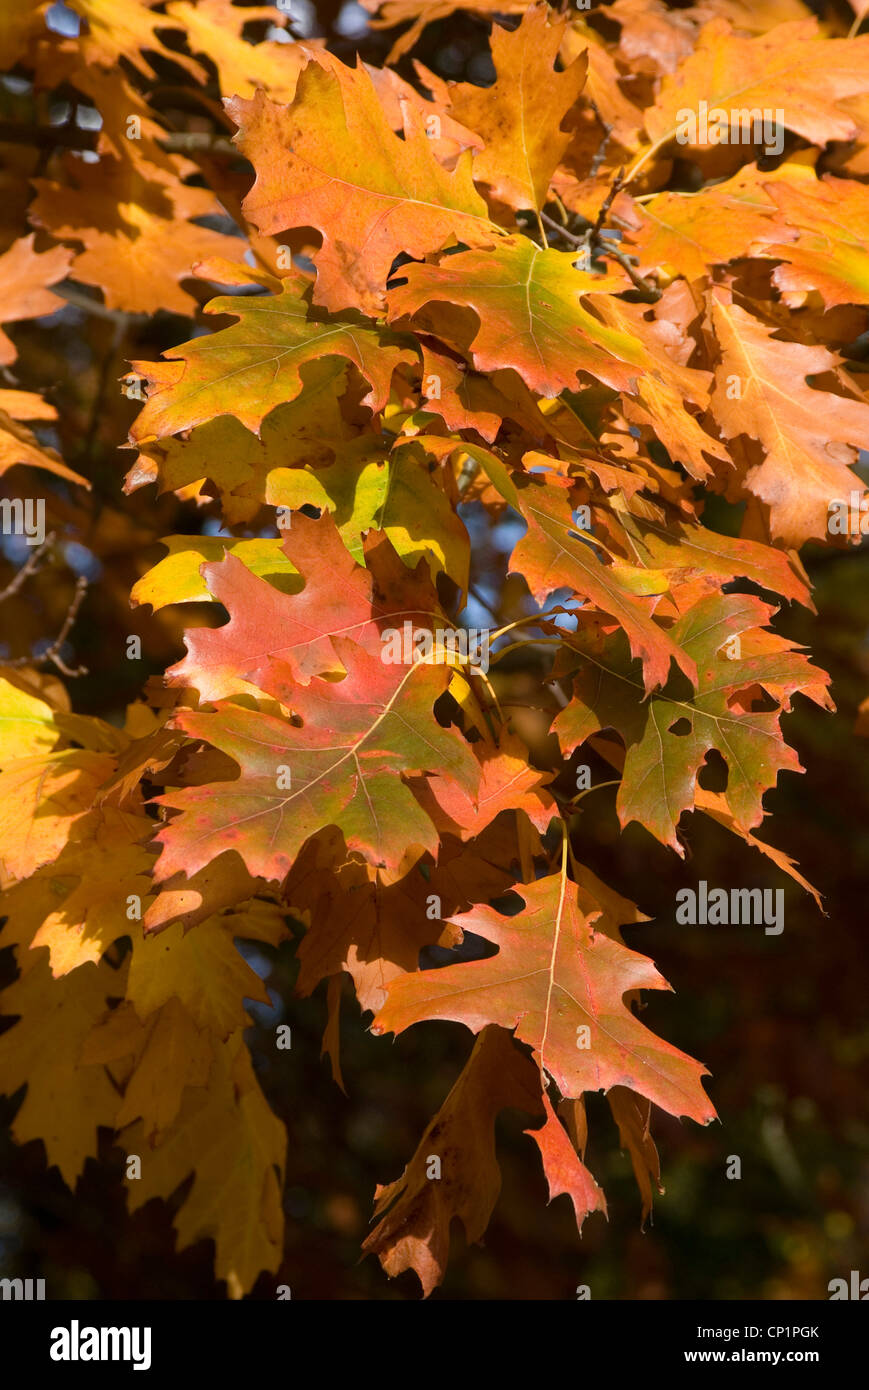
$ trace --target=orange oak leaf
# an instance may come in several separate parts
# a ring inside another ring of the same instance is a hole
[[[860,478],[848,468],[869,427],[869,406],[862,401],[811,387],[805,379],[831,371],[839,360],[823,346],[783,341],[773,337],[775,330],[742,308],[723,286],[710,289],[710,316],[721,352],[711,407],[725,437],[745,435],[762,443],[765,453],[763,461],[750,467],[744,485],[769,507],[772,536],[789,546],[799,545],[811,537],[827,537],[831,503],[863,488]]]
[[[449,681],[449,668],[428,664],[389,664],[345,638],[332,638],[335,653],[347,672],[341,681],[314,680],[286,696],[295,716],[292,721],[220,701],[214,713],[179,712],[173,725],[227,755],[241,769],[238,779],[167,791],[157,801],[182,811],[157,837],[164,849],[155,872],[160,881],[183,869],[195,873],[228,847],[237,850],[252,874],[282,880],[308,838],[331,825],[340,827],[349,850],[359,850],[375,867],[396,868],[411,845],[437,853],[438,833],[402,778],[415,773],[438,770],[457,780],[472,794],[479,779],[479,765],[458,730],[441,728],[431,709]]]
[[[606,1201],[602,1191],[578,1155],[568,1135],[553,1109],[546,1091],[542,1095],[546,1119],[541,1129],[524,1131],[534,1139],[540,1150],[551,1200],[564,1193],[569,1196],[573,1205],[578,1230],[581,1232],[585,1217],[594,1211],[606,1212]]]
[[[793,186],[783,181],[767,184],[768,196],[775,202],[790,233],[779,240],[768,233],[759,237],[759,248],[764,254],[779,257],[784,263],[773,271],[773,281],[788,302],[788,296],[802,297],[809,290],[818,290],[828,308],[841,304],[869,304],[869,276],[864,232],[869,211],[869,192],[861,182],[825,176],[821,179],[802,180]]]
[[[755,165],[748,165],[728,179],[701,188],[693,193],[663,192],[642,203],[621,203],[620,212],[628,223],[627,238],[638,253],[641,273],[662,269],[668,274],[698,279],[708,276],[711,265],[724,264],[743,256],[760,244],[763,254],[772,254],[761,243],[783,232],[773,192],[777,185]]]
[[[593,536],[581,534],[576,528],[568,489],[556,480],[529,480],[519,493],[520,511],[529,528],[511,555],[510,569],[524,575],[534,597],[541,601],[560,588],[568,588],[614,618],[626,632],[632,654],[642,658],[647,689],[665,684],[673,660],[693,682],[696,678],[695,662],[653,618],[651,608],[620,581],[618,568],[599,559]]]
[[[207,75],[201,64],[182,52],[166,47],[158,36],[158,30],[176,26],[166,26],[165,17],[152,11],[155,0],[130,0],[120,8],[110,0],[72,0],[69,7],[87,21],[87,29],[81,41],[87,61],[103,67],[116,68],[122,58],[129,60],[146,77],[157,76],[151,61],[145,56],[146,51],[172,61],[201,81],[206,81]]]
[[[578,373],[583,372],[616,389],[630,389],[648,362],[636,338],[605,325],[583,304],[584,296],[623,285],[623,280],[591,275],[575,267],[577,254],[538,247],[528,238],[515,236],[489,251],[464,251],[446,258],[440,265],[409,265],[399,272],[406,282],[389,293],[389,316],[392,321],[409,315],[418,316],[422,327],[470,354],[477,370],[485,373],[512,367],[531,389],[552,397],[567,389],[576,389]],[[437,316],[431,322],[418,312],[438,300],[472,309],[480,324],[470,343],[452,342],[450,334],[439,331]]]
[[[429,1019],[454,1019],[478,1032],[491,1022],[515,1030],[517,1038],[529,1044],[564,1097],[576,1097],[589,1090],[608,1090],[614,1085],[627,1086],[672,1113],[708,1123],[715,1115],[700,1082],[704,1067],[651,1033],[623,1003],[625,994],[636,990],[669,988],[650,961],[594,928],[599,911],[585,912],[578,903],[576,885],[556,874],[529,884],[517,883],[513,890],[524,904],[516,916],[505,916],[484,905],[453,919],[455,924],[499,946],[496,956],[399,977],[389,985],[387,1001],[372,1023],[372,1033],[401,1032],[414,1023]]]
[[[857,134],[856,125],[841,103],[844,99],[869,91],[869,38],[846,39],[822,39],[815,19],[778,25],[770,31],[750,38],[734,31],[724,19],[714,19],[701,29],[695,50],[673,74],[664,77],[658,99],[645,113],[645,127],[653,143],[662,143],[683,129],[694,146],[715,145],[720,137],[712,111],[723,110],[734,129],[729,139],[747,139],[746,128],[750,126],[757,108],[781,112],[780,123],[812,143],[823,145],[830,140],[849,140]],[[700,101],[708,103],[706,130],[700,120],[693,128],[683,113],[700,113]]]
[[[329,516],[316,520],[299,513],[285,539],[281,552],[303,579],[294,594],[283,593],[258,576],[230,552],[222,561],[202,565],[209,592],[228,610],[230,621],[218,629],[196,628],[187,632],[188,655],[166,673],[172,682],[196,687],[202,700],[212,701],[234,692],[240,678],[287,702],[294,682],[305,682],[315,675],[341,670],[332,639],[351,639],[378,658],[384,651],[382,633],[391,629],[403,631],[405,622],[430,628],[442,615],[434,590],[421,570],[416,578],[398,562],[388,542],[376,537],[369,543],[369,566],[358,564],[349,553]]]
[[[165,8],[174,26],[184,29],[186,41],[192,52],[208,58],[217,68],[221,92],[249,97],[259,88],[269,91],[275,99],[286,102],[293,98],[299,73],[308,59],[303,44],[278,42],[273,40],[252,44],[242,37],[241,30],[246,23],[266,19],[274,26],[282,22],[284,15],[271,6],[240,7],[227,0],[175,0]]]
[[[449,89],[451,108],[462,123],[481,136],[485,148],[474,156],[474,179],[485,184],[496,198],[514,208],[542,208],[547,199],[550,180],[569,143],[570,135],[559,130],[568,112],[574,107],[585,81],[588,60],[583,55],[562,71],[554,71],[566,21],[562,18],[551,24],[547,6],[534,6],[525,13],[517,30],[510,31],[494,24],[491,38],[492,58],[497,76],[494,85],[484,88],[466,83],[456,84]]]
[[[479,787],[472,798],[454,782],[436,775],[427,779],[427,790],[443,814],[442,828],[457,834],[464,841],[479,835],[502,811],[524,811],[538,831],[545,831],[558,808],[545,788],[552,777],[529,766],[527,750],[518,738],[506,733],[497,748],[483,748],[482,769]]]
[[[39,406],[28,406],[22,402],[8,401],[14,410],[24,409],[26,415],[15,418],[2,406],[2,400],[11,396],[22,396],[30,393],[0,392],[0,476],[18,464],[43,470],[89,489],[91,485],[88,480],[67,467],[54,449],[40,445],[34,434],[18,421],[22,418],[32,419],[39,418]]]
[[[64,306],[64,301],[50,292],[48,287],[67,277],[73,254],[64,247],[56,246],[43,253],[37,253],[34,249],[35,236],[31,235],[16,240],[0,257],[0,321],[4,324],[51,314]],[[6,366],[14,362],[17,354],[14,344],[4,333],[0,332],[0,365]],[[24,416],[17,418],[35,418]]]
[[[373,314],[381,310],[387,278],[394,259],[400,252],[415,257],[440,249],[455,237],[472,246],[491,246],[503,234],[488,220],[485,204],[470,180],[470,152],[462,154],[451,173],[437,162],[418,114],[406,104],[404,139],[392,132],[367,70],[335,64],[325,67],[315,60],[302,71],[293,103],[280,107],[258,92],[249,102],[235,97],[225,103],[239,130],[235,142],[254,166],[258,178],[244,202],[245,214],[264,235],[311,225],[323,235],[322,247],[312,255],[318,272],[314,300],[333,311],[354,307]]]
[[[205,190],[186,186],[154,166],[141,165],[135,170],[107,158],[97,165],[68,165],[76,186],[71,187],[40,179],[33,180],[38,195],[30,210],[33,222],[48,229],[56,239],[82,242],[84,250],[75,257],[71,272],[74,278],[102,289],[107,307],[134,312],[154,313],[161,308],[189,315],[198,303],[178,282],[193,277],[192,265],[209,256],[237,256],[240,244],[238,239],[199,226],[189,219],[215,213],[215,198]]]

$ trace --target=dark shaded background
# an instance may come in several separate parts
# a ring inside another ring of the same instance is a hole
[[[637,826],[619,834],[612,790],[588,798],[574,846],[582,859],[655,919],[626,933],[628,943],[652,957],[676,992],[648,996],[647,1024],[709,1067],[707,1085],[722,1122],[705,1129],[653,1112],[665,1190],[642,1232],[639,1195],[604,1099],[589,1097],[589,1165],[607,1192],[610,1215],[589,1217],[580,1241],[566,1196],[549,1205],[536,1147],[522,1132],[529,1118],[509,1113],[499,1121],[503,1190],[484,1244],[467,1249],[456,1226],[449,1274],[434,1298],[574,1298],[577,1284],[589,1284],[594,1298],[826,1298],[828,1280],[869,1268],[869,1122],[865,1101],[869,1047],[864,940],[869,843],[867,743],[853,734],[859,705],[869,692],[867,554],[865,546],[849,553],[805,552],[819,614],[784,613],[781,629],[809,645],[818,664],[832,673],[836,716],[800,700],[784,727],[807,769],[803,778],[786,773],[765,803],[776,819],[763,834],[795,858],[824,896],[827,916],[762,857],[699,815],[688,820],[689,858],[682,863]],[[150,488],[124,499],[120,483],[133,455],[116,450],[138,407],[119,394],[117,382],[131,358],[148,358],[190,336],[188,319],[94,314],[73,310],[10,330],[20,350],[16,384],[48,392],[62,414],[57,443],[69,465],[94,480],[94,495],[85,502],[61,485],[52,505],[62,538],[50,563],[1,614],[7,654],[18,655],[56,632],[79,572],[93,579],[69,651],[90,673],[68,684],[76,709],[116,721],[140,693],[142,665],[116,660],[126,633],[141,632],[148,668],[155,676],[180,655],[181,613],[157,618],[128,608],[129,587],[160,554],[158,536],[202,528],[202,514],[171,496],[156,501]],[[461,1025],[417,1025],[395,1041],[372,1038],[348,989],[342,1015],[344,1098],[319,1057],[326,998],[294,999],[295,962],[291,946],[272,957],[273,1012],[262,1010],[250,1038],[260,1078],[289,1135],[286,1256],[278,1276],[262,1276],[253,1294],[270,1300],[278,1283],[290,1284],[294,1298],[417,1298],[419,1286],[411,1273],[389,1283],[374,1258],[358,1263],[376,1184],[397,1178],[469,1054],[473,1037]],[[14,1146],[7,1129],[18,1101],[0,1098],[0,1264],[5,1275],[44,1277],[54,1298],[219,1298],[208,1241],[176,1254],[169,1208],[152,1202],[131,1218],[125,1211],[120,1154],[105,1144],[104,1164],[89,1163],[75,1195],[46,1167],[41,1145]],[[786,929],[777,938],[756,927],[676,927],[675,892],[704,878],[711,884],[786,888]],[[485,23],[461,15],[431,26],[413,54],[443,76],[485,82],[491,75]],[[316,23],[341,55],[381,63],[391,36],[345,32],[361,14],[337,3],[314,6]],[[273,1048],[275,1022],[293,1024],[292,1066]],[[45,155],[2,149],[29,173]],[[0,582],[5,583],[24,556],[7,547]],[[518,665],[504,685],[520,694],[529,672]],[[730,1155],[742,1158],[742,1180],[724,1177]],[[10,951],[0,951],[2,983],[14,975]]]

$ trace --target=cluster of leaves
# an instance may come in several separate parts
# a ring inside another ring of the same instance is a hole
[[[4,323],[52,313],[60,295],[111,314],[196,314],[201,281],[224,286],[192,340],[131,368],[145,402],[134,423],[126,495],[151,485],[223,520],[219,534],[165,536],[166,556],[137,579],[131,600],[184,615],[186,653],[115,723],[74,713],[65,686],[36,661],[6,664],[0,677],[3,933],[21,972],[0,1003],[16,1021],[0,1038],[0,1089],[28,1087],[13,1128],[20,1143],[36,1138],[72,1185],[105,1127],[142,1168],[128,1183],[131,1208],[195,1179],[175,1218],[179,1245],[213,1237],[216,1273],[238,1297],[281,1262],[286,1135],[264,1098],[245,1043],[246,1000],[270,1001],[235,941],[282,944],[301,923],[299,992],[325,987],[325,1046],[338,1084],[341,981],[346,974],[375,1035],[434,1019],[461,1021],[478,1037],[465,1067],[399,1179],[377,1190],[370,1250],[390,1275],[414,1268],[427,1294],[442,1280],[454,1216],[478,1240],[499,1194],[494,1121],[506,1106],[527,1112],[552,1196],[568,1193],[579,1225],[606,1200],[586,1163],[585,1092],[604,1091],[649,1211],[659,1172],[650,1109],[710,1122],[703,1068],[640,1021],[640,990],[669,988],[650,960],[621,938],[646,917],[584,863],[579,767],[609,767],[618,813],[684,857],[684,817],[706,814],[814,893],[788,856],[755,835],[779,772],[801,768],[779,725],[796,692],[829,709],[828,677],[772,626],[780,601],[812,606],[798,547],[854,541],[828,532],[830,502],[864,492],[853,463],[869,419],[858,349],[869,301],[861,228],[869,201],[869,39],[815,20],[800,0],[709,0],[674,10],[657,0],[617,0],[584,14],[502,2],[461,6],[491,20],[492,85],[448,82],[407,57],[425,25],[460,7],[389,0],[374,22],[401,31],[384,68],[347,65],[316,40],[263,38],[281,12],[216,0],[160,5],[73,0],[77,38],[46,26],[47,4],[13,4],[5,16],[0,64],[36,104],[52,95],[101,118],[42,129],[51,164],[8,181],[19,226],[0,258]],[[55,407],[15,385],[15,345],[0,338],[2,468],[49,472],[63,507],[88,482],[45,442]],[[492,669],[442,649],[435,634],[469,623],[469,595],[494,617]],[[677,143],[681,113],[705,103],[732,113],[729,141]],[[181,132],[160,117],[160,79],[179,68],[198,118]],[[385,636],[406,626],[433,634],[429,660],[385,662]],[[788,135],[774,158],[751,139],[754,111],[776,111]],[[504,676],[518,651],[533,656],[534,689],[512,702]],[[508,555],[494,541],[522,532]]]

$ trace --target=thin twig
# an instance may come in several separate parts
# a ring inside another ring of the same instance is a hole
[[[635,287],[651,302],[656,302],[661,298],[663,291],[647,280],[636,271],[629,256],[613,247],[603,246],[601,250],[601,255],[611,257],[625,270]]]
[[[71,305],[85,312],[118,324],[125,324],[132,319],[144,319],[149,316],[143,313],[109,309],[100,301],[64,283],[65,284],[51,286],[51,292]]]
[[[97,151],[101,132],[85,130],[69,122],[56,126],[30,125],[16,122],[0,121],[0,143],[31,146],[46,149],[61,148],[79,151]],[[187,153],[204,152],[242,157],[238,146],[226,135],[200,131],[186,132],[163,132],[157,139],[157,143],[168,153]]]
[[[623,185],[625,173],[625,169],[623,165],[616,175],[598,213],[592,228],[592,240],[598,240],[608,212],[617,194]]]
[[[590,228],[582,235],[575,234],[549,215],[541,211],[540,216],[543,222],[562,237],[565,241],[578,248],[583,248],[588,246]]]
[[[28,125],[16,122],[0,121],[0,143],[33,146],[50,149],[56,147],[78,150],[96,150],[100,132],[84,130],[69,123],[57,126]]]
[[[589,99],[589,104],[604,132],[603,137],[592,161],[590,172],[591,177],[595,177],[605,157],[606,150],[613,128],[602,116],[594,100]]]
[[[34,573],[39,564],[56,539],[56,535],[53,531],[44,540],[30,555],[26,562],[16,574],[10,582],[0,593],[0,602],[16,593],[23,585],[29,576]]]
[[[622,166],[616,175],[599,210],[594,223],[579,234],[564,227],[549,215],[541,212],[541,219],[572,246],[590,256],[593,252],[595,258],[611,257],[625,270],[634,286],[648,302],[657,302],[663,292],[638,273],[627,254],[615,248],[603,235],[605,218],[625,181],[625,170]]]
[[[65,675],[73,678],[88,674],[87,668],[83,666],[72,668],[67,665],[59,652],[74,622],[88,587],[88,579],[84,576],[78,577],[74,594],[60,631],[55,639],[44,652],[34,656],[17,658],[5,664],[15,667],[35,665],[50,661]]]
[[[88,587],[88,579],[81,574],[76,581],[76,589],[60,632],[54,642],[40,658],[40,660],[51,660],[64,675],[75,677],[87,674],[87,668],[83,666],[74,669],[67,666],[60,655],[60,650],[74,622]]]

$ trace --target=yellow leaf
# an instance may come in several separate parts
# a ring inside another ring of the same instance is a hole
[[[26,1082],[28,1091],[12,1126],[15,1141],[22,1145],[37,1137],[44,1142],[48,1163],[57,1165],[65,1181],[73,1187],[88,1157],[97,1156],[97,1126],[114,1127],[119,1098],[102,1065],[83,1065],[78,1058],[85,1039],[107,1008],[107,996],[123,992],[123,980],[105,963],[75,973],[60,981],[52,980],[47,962],[40,962],[0,996],[0,1013],[21,1016],[18,1022],[0,1037],[0,1090],[10,1095]]]

